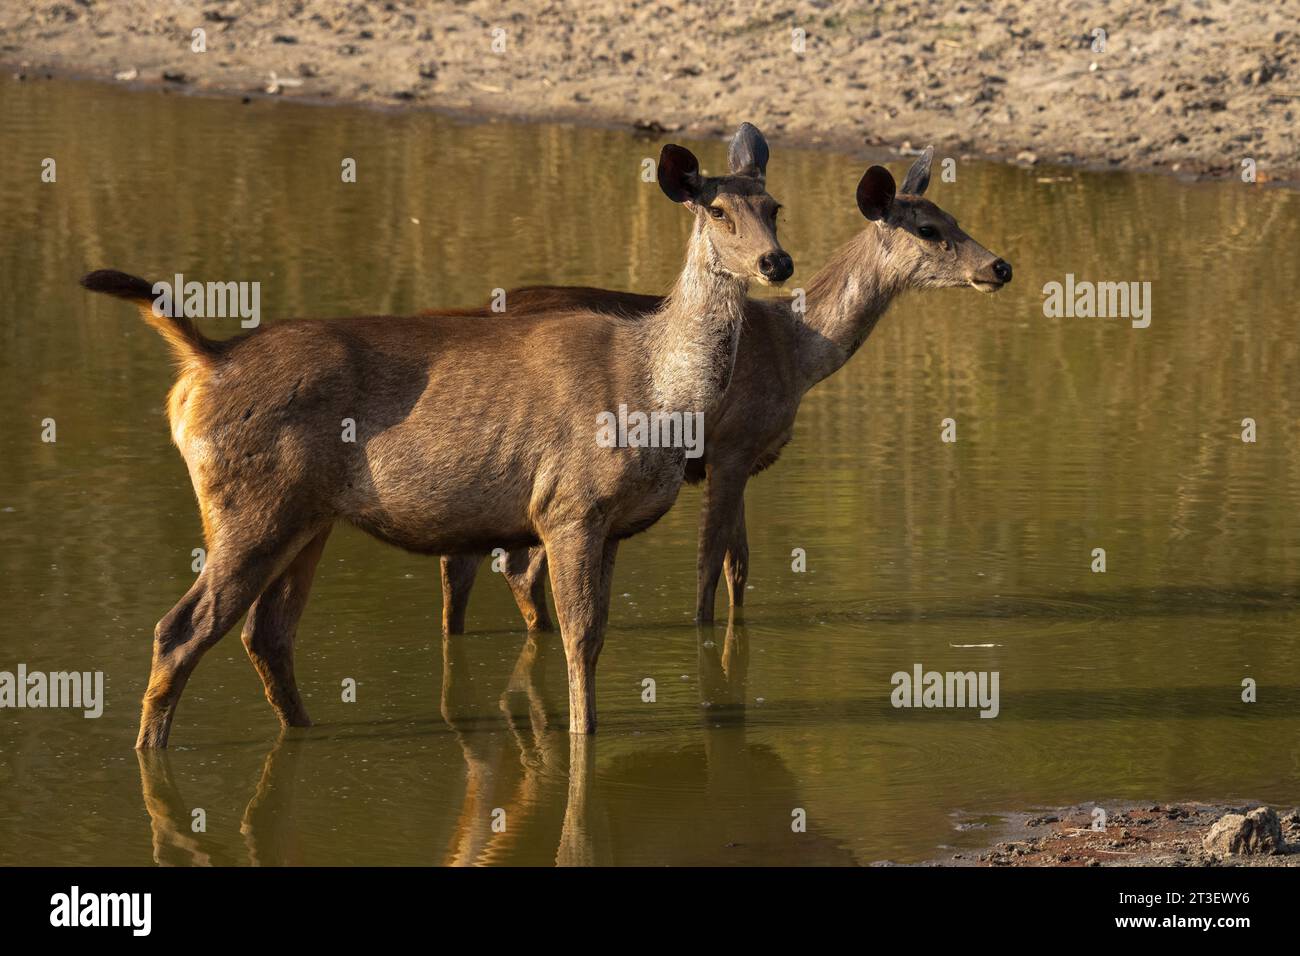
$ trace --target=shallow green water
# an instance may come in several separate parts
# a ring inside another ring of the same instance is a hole
[[[1300,286],[1300,197],[1238,184],[1185,186],[1167,179],[960,165],[957,183],[934,182],[929,195],[1016,267],[1016,281],[996,297],[954,290],[901,301],[850,365],[807,396],[794,443],[747,491],[752,574],[744,625],[692,626],[696,491],[620,552],[610,630],[599,668],[600,735],[574,744],[566,733],[563,657],[555,637],[528,642],[504,583],[482,572],[465,637],[442,643],[434,561],[400,553],[344,528],[333,534],[299,633],[298,678],[317,727],[279,741],[273,716],[235,634],[206,656],[182,701],[168,756],[141,766],[132,748],[154,624],[188,587],[201,530],[185,470],[170,441],[161,405],[172,377],[163,345],[125,306],[82,293],[75,279],[90,268],[261,281],[265,319],[482,303],[493,288],[544,280],[662,291],[681,264],[687,217],[637,176],[659,143],[612,132],[540,126],[466,125],[427,115],[173,97],[93,86],[3,83],[0,96],[0,603],[0,670],[103,670],[108,703],[97,721],[69,711],[0,710],[0,863],[761,863],[858,863],[924,860],[981,837],[953,829],[967,815],[1088,801],[1248,798],[1294,804],[1300,779],[1300,521],[1296,304]],[[851,195],[866,159],[775,147],[768,187],[787,206],[781,233],[802,281],[860,226]],[[1153,283],[1153,323],[1140,331],[1121,320],[1043,318],[1041,286],[1065,275]],[[891,708],[890,675],[920,662],[929,670],[998,670],[1001,714]],[[958,443],[939,442],[940,420],[957,419]],[[357,159],[358,182],[340,184],[342,158]],[[1258,703],[1239,701],[1245,676],[1259,681]],[[1245,416],[1259,422],[1256,444],[1239,440]],[[44,157],[57,159],[57,183],[39,181]],[[1094,547],[1107,549],[1107,573],[1089,571]],[[724,146],[691,143],[716,168]],[[791,549],[806,549],[808,572],[791,572]],[[641,702],[643,678],[657,680],[657,703]],[[356,703],[340,700],[345,677],[360,685]],[[57,421],[57,443],[41,442],[44,418]],[[807,833],[790,831],[795,809],[807,811]],[[191,831],[194,809],[206,811],[206,832]]]

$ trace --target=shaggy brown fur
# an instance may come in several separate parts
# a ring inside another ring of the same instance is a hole
[[[300,320],[268,325],[222,344],[201,337],[190,321],[155,314],[148,283],[117,273],[91,273],[86,287],[131,300],[168,341],[182,366],[167,403],[173,437],[188,467],[203,519],[209,557],[192,588],[156,627],[152,669],[143,704],[137,748],[165,747],[182,690],[199,659],[248,611],[243,641],[283,724],[309,723],[293,674],[294,635],[323,546],[335,520],[346,520],[394,546],[429,554],[545,545],[569,670],[570,730],[590,734],[596,725],[594,669],[603,642],[614,558],[619,540],[647,528],[671,507],[684,476],[683,448],[601,448],[597,442],[598,415],[625,404],[631,409],[711,413],[730,375],[749,280],[783,282],[793,267],[775,236],[776,204],[762,186],[768,148],[757,130],[745,123],[732,144],[732,175],[705,179],[689,150],[666,145],[660,158],[659,181],[666,195],[693,211],[695,224],[684,270],[660,309],[635,321],[573,305],[541,310],[507,325],[460,315]]]
[[[890,172],[876,165],[864,173],[857,190],[858,209],[870,221],[865,229],[840,248],[808,284],[806,314],[795,313],[790,302],[749,299],[731,382],[715,414],[707,421],[703,456],[687,462],[686,481],[706,481],[698,533],[696,619],[712,621],[718,579],[725,571],[732,607],[742,606],[747,579],[748,553],[743,496],[748,477],[774,464],[791,435],[803,394],[842,366],[864,342],[894,298],[905,290],[967,286],[991,293],[1011,279],[1011,267],[969,237],[949,214],[921,196],[928,186],[933,150],[928,150],[911,167],[898,196]],[[508,292],[509,315],[526,319],[535,308],[555,315],[568,303],[620,315],[646,315],[662,304],[658,297],[599,289],[541,286]],[[536,549],[530,554],[509,554],[504,571],[528,627],[547,630],[550,622],[544,595],[545,554]],[[444,556],[442,564],[444,628],[455,634],[463,628],[468,598],[482,554]]]

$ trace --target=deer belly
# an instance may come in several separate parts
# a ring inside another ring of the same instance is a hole
[[[412,551],[435,553],[476,550],[488,542],[493,546],[522,546],[537,541],[529,516],[532,481],[526,467],[505,467],[502,462],[476,460],[470,448],[459,449],[459,454],[430,455],[427,448],[403,448],[377,439],[369,444],[359,466],[351,470],[348,487],[343,490],[339,510],[343,516],[377,537]]]

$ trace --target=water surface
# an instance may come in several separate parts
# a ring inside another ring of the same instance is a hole
[[[235,633],[206,656],[181,703],[168,755],[140,762],[132,749],[154,625],[188,587],[201,530],[188,480],[162,415],[171,373],[164,345],[126,306],[82,292],[75,280],[90,268],[261,282],[265,322],[295,315],[394,312],[484,302],[493,288],[550,281],[664,291],[680,266],[689,220],[638,173],[660,144],[613,131],[458,122],[432,115],[186,98],[85,84],[0,84],[0,543],[0,669],[104,670],[108,705],[98,721],[65,711],[0,711],[0,863],[439,864],[443,863],[840,864],[925,860],[977,839],[954,824],[985,813],[1087,801],[1252,799],[1294,804],[1300,779],[1300,548],[1296,303],[1300,285],[1300,198],[1237,183],[1189,186],[1153,176],[1026,170],[966,163],[929,193],[977,239],[1015,263],[1016,281],[996,297],[958,289],[901,300],[852,363],[806,397],[794,442],[747,490],[752,583],[743,623],[693,626],[696,488],[652,530],[621,547],[599,685],[601,732],[593,741],[569,740],[559,640],[526,637],[504,583],[483,570],[463,639],[441,640],[436,565],[340,527],[332,537],[299,632],[298,678],[317,727],[283,738]],[[851,198],[867,159],[776,146],[768,175],[799,284],[862,224]],[[890,675],[920,662],[928,669],[999,671],[1001,714],[890,708]],[[1120,320],[1043,318],[1041,287],[1065,276],[1153,283],[1154,319],[1146,330]],[[688,143],[717,169],[724,145]],[[1239,701],[1243,677],[1259,681],[1258,703]],[[957,444],[938,441],[946,417],[958,421]],[[57,183],[39,181],[43,158],[57,159]],[[1242,418],[1258,421],[1258,442],[1240,441]],[[1107,573],[1089,571],[1095,547],[1107,549]],[[357,183],[341,183],[340,163],[357,160]],[[792,549],[807,551],[807,573],[791,571]],[[57,443],[41,442],[43,419],[57,421]],[[341,701],[343,679],[358,681],[358,701]],[[642,702],[644,678],[656,680],[657,702]],[[807,812],[807,833],[791,832],[795,810]]]

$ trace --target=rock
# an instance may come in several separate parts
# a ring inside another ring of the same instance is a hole
[[[660,134],[667,131],[667,128],[657,120],[651,119],[637,119],[633,121],[633,126],[636,130],[656,134]]]
[[[1241,854],[1270,854],[1283,852],[1284,848],[1279,818],[1273,809],[1266,807],[1257,807],[1245,815],[1228,813],[1216,821],[1202,842],[1206,852],[1222,856]]]

